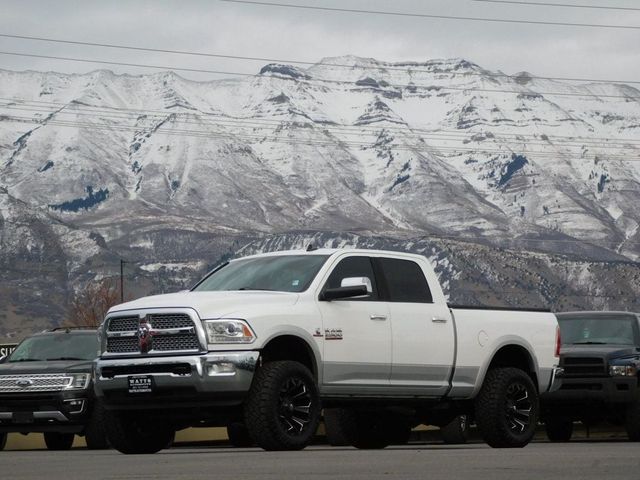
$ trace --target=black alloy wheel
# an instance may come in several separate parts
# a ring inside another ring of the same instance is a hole
[[[320,419],[321,408],[319,395],[315,380],[309,369],[297,361],[275,361],[264,364],[256,373],[245,405],[245,424],[249,430],[250,435],[257,445],[266,450],[298,450],[304,448],[312,441],[317,430]]]
[[[516,434],[521,434],[527,430],[531,425],[531,417],[533,406],[526,386],[523,383],[515,382],[509,385],[506,392],[506,413],[510,429]]]
[[[479,431],[486,443],[495,448],[520,448],[526,446],[533,438],[537,423],[539,407],[538,392],[530,376],[521,369],[510,367],[504,368],[494,368],[487,373],[481,389],[475,400],[475,418]]]
[[[293,377],[287,379],[280,390],[279,401],[279,417],[283,426],[290,435],[300,435],[311,420],[311,414],[312,398],[310,393],[302,379]]]

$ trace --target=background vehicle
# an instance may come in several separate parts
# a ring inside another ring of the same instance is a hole
[[[560,364],[565,370],[560,390],[542,396],[543,417],[549,439],[553,441],[567,441],[572,437],[574,421],[580,421],[589,424],[605,421],[618,425],[624,425],[631,440],[640,441],[640,323],[638,314],[627,312],[571,312],[557,315],[561,331],[562,344]]]
[[[75,434],[84,436],[89,449],[100,449],[108,447],[103,424],[103,408],[93,395],[92,372],[93,361],[98,354],[99,344],[95,329],[73,329],[63,328],[40,333],[27,338],[0,364],[0,436],[10,432],[28,433],[33,432],[43,432],[46,446],[51,450],[65,450],[71,448]]]
[[[433,269],[424,257],[405,253],[346,249],[264,254],[235,260],[219,267],[188,292],[148,297],[111,308],[101,328],[102,352],[96,367],[96,392],[107,408],[109,442],[122,453],[152,453],[164,448],[165,440],[179,428],[244,423],[253,442],[266,450],[292,450],[306,447],[316,433],[322,409],[332,410],[349,443],[359,448],[380,448],[407,440],[412,426],[422,423],[443,426],[459,415],[473,416],[485,441],[495,447],[522,447],[532,440],[539,412],[538,393],[556,388],[556,317],[548,312],[448,306]]]

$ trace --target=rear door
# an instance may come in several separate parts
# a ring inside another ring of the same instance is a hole
[[[446,394],[455,358],[455,348],[454,327],[447,304],[434,303],[429,286],[421,266],[415,261],[408,259],[379,257],[375,261],[383,279],[383,288],[387,297],[391,319],[392,357],[391,385],[417,391],[417,394],[439,396]]]
[[[365,255],[354,255],[340,258],[324,282],[322,290],[340,287],[345,278],[363,277],[369,279],[372,289],[371,294],[362,297],[341,299],[329,301],[317,301],[322,316],[324,340],[323,384],[326,392],[339,393],[343,390],[355,394],[374,393],[383,389],[388,390],[391,367],[391,329],[387,303],[381,300],[371,258]]]

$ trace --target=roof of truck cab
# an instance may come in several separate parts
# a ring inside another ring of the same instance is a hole
[[[322,249],[306,250],[291,250],[270,252],[257,254],[236,258],[230,261],[240,260],[257,257],[272,256],[303,255],[319,255],[330,256],[339,253],[353,253],[373,255],[392,255],[396,254],[406,256],[410,256],[418,258],[426,258],[422,255],[413,253],[397,251],[364,249],[346,248],[320,248]]]

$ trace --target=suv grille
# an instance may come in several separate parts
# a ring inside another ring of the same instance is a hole
[[[36,374],[14,375],[4,375],[0,376],[0,393],[27,392],[61,391],[70,386],[73,380],[71,376],[60,373],[61,374]]]
[[[565,377],[599,377],[606,376],[607,372],[606,371],[604,358],[600,357],[563,357],[564,365],[564,373]]]
[[[188,314],[180,313],[155,313],[142,316],[133,316],[113,317],[108,320],[106,331],[106,353],[117,354],[150,354],[163,352],[192,352],[200,350],[200,343],[193,319]]]

